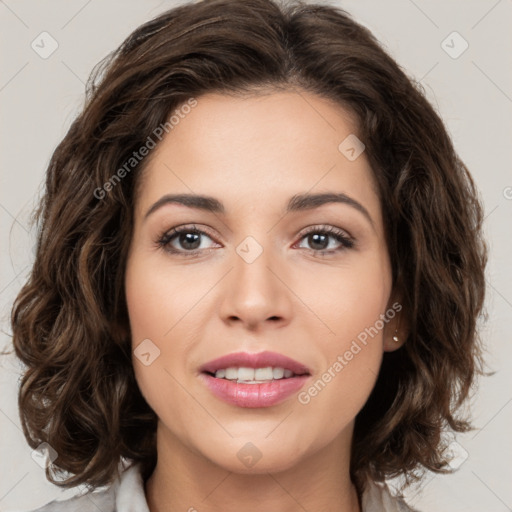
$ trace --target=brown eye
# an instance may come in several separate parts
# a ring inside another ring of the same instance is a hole
[[[195,227],[185,226],[171,229],[165,233],[158,239],[157,244],[160,247],[169,252],[177,254],[195,254],[212,247],[200,247],[206,239],[213,240],[206,232]]]
[[[178,242],[181,247],[188,250],[193,250],[197,249],[200,245],[202,235],[200,233],[192,232],[183,232],[174,236]]]
[[[301,240],[306,240],[308,247],[303,247],[319,254],[332,254],[343,250],[352,248],[354,245],[354,241],[343,231],[337,228],[330,226],[320,228],[316,227],[303,234]]]

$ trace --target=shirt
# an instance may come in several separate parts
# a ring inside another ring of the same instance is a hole
[[[145,498],[144,483],[140,471],[140,466],[136,464],[126,469],[110,487],[104,490],[91,492],[83,495],[60,501],[55,500],[30,512],[98,512],[98,509],[102,512],[150,512]],[[362,497],[362,512],[418,512],[408,506],[402,499],[393,497],[386,485],[370,481]]]

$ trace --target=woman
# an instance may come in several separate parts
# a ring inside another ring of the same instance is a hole
[[[384,485],[385,478],[401,476],[410,482],[421,468],[442,472],[448,461],[442,441],[444,431],[466,431],[470,424],[459,414],[482,363],[477,324],[484,297],[485,246],[481,238],[482,209],[472,179],[454,149],[443,123],[421,93],[367,31],[341,10],[324,6],[278,5],[269,0],[215,0],[176,7],[137,29],[96,73],[90,83],[86,105],[55,152],[48,168],[45,194],[38,212],[40,231],[34,267],[12,310],[15,353],[27,365],[18,396],[23,428],[31,448],[47,447],[51,461],[46,477],[65,488],[81,484],[104,489],[60,504],[53,502],[39,510],[159,511],[164,510],[295,510],[393,511],[410,509]]]

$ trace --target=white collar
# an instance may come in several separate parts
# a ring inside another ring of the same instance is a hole
[[[138,466],[130,466],[121,476],[120,482],[116,495],[116,512],[150,512],[147,503],[144,492],[144,486],[140,471]],[[369,481],[366,489],[362,497],[362,512],[400,512],[413,511],[400,499],[392,496],[387,485]]]
[[[68,512],[72,510],[78,512],[95,512],[99,509],[103,512],[150,512],[145,495],[144,486],[139,464],[133,464],[119,474],[120,475],[111,486],[103,490],[61,501],[54,501],[31,512]],[[392,496],[387,485],[370,481],[369,480],[362,497],[362,512],[415,512],[400,499]]]

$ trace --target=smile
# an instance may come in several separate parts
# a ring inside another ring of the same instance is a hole
[[[269,407],[279,403],[300,390],[311,376],[309,369],[304,365],[286,356],[273,352],[266,351],[254,354],[242,352],[226,355],[204,364],[200,369],[200,378],[212,393],[217,397],[228,403],[239,407],[252,408]]]

